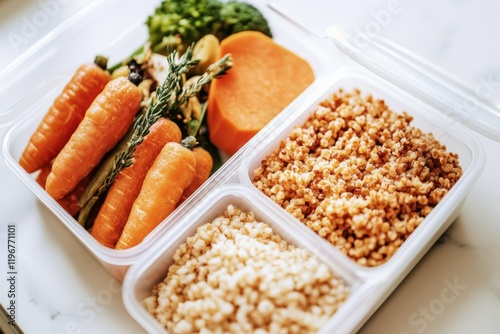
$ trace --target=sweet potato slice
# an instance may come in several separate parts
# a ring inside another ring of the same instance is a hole
[[[209,94],[207,117],[207,122],[212,143],[222,151],[229,155],[233,155],[239,149],[311,84],[314,80],[314,73],[307,61],[275,42],[270,38],[259,32],[251,31],[245,31],[229,36],[220,43],[219,55],[232,54],[234,62],[232,69],[224,76],[212,82]]]

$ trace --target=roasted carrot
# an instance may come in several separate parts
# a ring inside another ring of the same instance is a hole
[[[45,189],[45,186],[47,178],[51,171],[52,167],[52,162],[49,162],[51,163],[45,165],[40,169],[38,174],[35,180],[41,187]]]
[[[182,144],[173,142],[167,143],[163,148],[155,160],[152,166],[145,177],[140,193],[134,203],[129,216],[119,240],[117,241],[116,249],[126,249],[137,245],[175,209],[176,205],[180,199],[184,190],[192,181],[194,177],[196,168],[196,160],[194,152],[189,148],[190,144],[183,140]]]
[[[132,165],[120,172],[109,189],[103,204],[100,209],[94,222],[91,232],[95,239],[105,246],[114,248],[122,232],[134,202],[138,195],[145,177],[162,148],[169,142],[180,142],[182,137],[180,128],[173,122],[165,118],[161,118],[150,127],[149,134],[146,136],[141,144],[137,146],[134,156]]]
[[[194,148],[193,151],[195,155],[196,161],[196,167],[195,176],[193,180],[189,185],[184,191],[179,202],[178,201],[177,207],[181,204],[190,196],[207,180],[210,175],[213,165],[213,159],[211,155],[208,151],[203,148],[199,146]]]
[[[87,176],[88,177],[84,177],[72,191],[60,199],[56,200],[59,205],[73,217],[77,215],[81,208],[78,204],[78,202],[88,183],[91,177]],[[46,180],[52,168],[52,163],[50,162],[49,164],[45,165],[40,169],[38,174],[36,178],[36,182],[45,189]]]
[[[211,83],[208,100],[207,123],[211,141],[216,147],[231,156],[314,81],[314,75],[311,67],[304,59],[274,42],[272,39],[259,32],[251,31],[244,31],[232,35],[223,40],[220,45],[219,55],[230,53],[235,61],[232,68],[226,75]]]
[[[54,159],[67,142],[83,118],[87,109],[95,98],[103,89],[110,79],[109,73],[93,63],[80,66],[74,75],[55,100],[31,137],[20,158],[19,163],[27,172],[32,173],[44,166]]]
[[[110,81],[92,103],[81,122],[67,143],[55,159],[52,170],[47,179],[46,190],[53,198],[58,199],[71,191],[81,179],[90,173],[108,151],[112,149],[128,130],[140,105],[142,97],[138,88],[125,77],[120,77]]]

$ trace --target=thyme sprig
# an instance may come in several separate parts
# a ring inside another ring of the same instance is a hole
[[[169,68],[169,72],[164,83],[157,88],[155,96],[145,112],[136,118],[133,125],[133,133],[124,148],[115,156],[112,167],[102,171],[108,174],[104,178],[100,175],[98,184],[89,185],[79,204],[82,208],[78,220],[82,225],[88,227],[88,217],[92,208],[97,202],[107,191],[121,171],[132,164],[135,150],[149,133],[150,127],[161,117],[163,117],[175,120],[182,118],[182,108],[189,100],[193,96],[199,93],[203,86],[209,83],[214,79],[225,74],[228,69],[232,67],[232,57],[228,54],[210,66],[207,70],[196,82],[191,85],[183,85],[184,80],[183,76],[194,66],[200,61],[197,59],[192,59],[193,55],[191,46],[179,58],[176,50],[168,54]]]
[[[198,59],[192,60],[192,48],[189,48],[182,56],[178,63],[175,62],[175,51],[169,55],[169,73],[164,84],[157,89],[155,100],[149,106],[145,114],[139,116],[134,125],[135,131],[126,148],[117,156],[114,171],[117,174],[126,167],[131,165],[134,151],[137,146],[142,142],[149,132],[150,127],[161,117],[173,119],[182,114],[182,106],[186,103],[201,90],[204,85],[209,83],[215,78],[225,74],[228,69],[232,66],[232,57],[228,54],[215,63],[211,65],[203,75],[192,85],[184,86],[182,75],[198,63]]]

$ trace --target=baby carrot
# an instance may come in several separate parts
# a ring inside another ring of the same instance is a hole
[[[162,148],[169,142],[180,142],[182,137],[181,132],[177,124],[172,121],[165,118],[161,118],[150,127],[149,134],[146,136],[141,144],[137,146],[134,156],[132,165],[122,170],[116,178],[110,188],[95,220],[91,232],[95,239],[105,246],[114,248],[122,232],[135,200],[139,194],[143,182],[146,175]]]
[[[132,123],[135,115],[140,106],[142,96],[139,89],[125,77],[119,77],[110,81],[92,103],[81,122],[67,143],[55,159],[52,170],[47,179],[46,190],[53,198],[58,199],[71,191],[81,179],[90,173],[108,151],[112,149],[124,135]]]
[[[203,184],[207,180],[210,175],[213,165],[213,159],[209,152],[202,147],[198,146],[193,149],[195,155],[196,161],[196,167],[195,176],[193,180],[186,189],[185,189],[177,206],[181,204]]]
[[[52,167],[52,163],[50,163],[48,164],[43,166],[40,170],[35,180],[41,187],[45,189],[45,185],[46,181],[47,178],[50,173]]]
[[[67,142],[83,118],[87,109],[95,98],[103,89],[110,79],[109,73],[93,63],[80,66],[74,75],[55,100],[31,137],[19,160],[19,164],[29,173],[34,172],[54,159]]]
[[[79,200],[85,189],[87,185],[90,180],[90,176],[84,177],[72,191],[60,199],[56,200],[59,205],[72,216],[76,216],[79,212],[81,208],[78,204]],[[36,178],[36,182],[45,189],[46,180],[50,172],[52,167],[52,163],[49,163],[41,168]]]
[[[181,144],[173,142],[167,143],[156,158],[145,178],[140,192],[132,207],[131,211],[120,238],[117,243],[116,249],[126,249],[137,245],[175,209],[176,205],[180,199],[184,190],[192,181],[194,177],[196,168],[196,160],[194,152],[190,148],[190,144],[183,140]]]

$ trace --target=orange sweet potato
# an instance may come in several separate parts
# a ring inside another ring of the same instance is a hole
[[[232,69],[224,76],[211,83],[208,102],[207,123],[210,135],[210,139],[215,146],[228,155],[232,155],[290,103],[314,81],[314,73],[307,61],[285,48],[276,43],[270,38],[259,32],[251,31],[244,31],[230,36],[221,42],[218,56],[230,53],[235,61]]]

